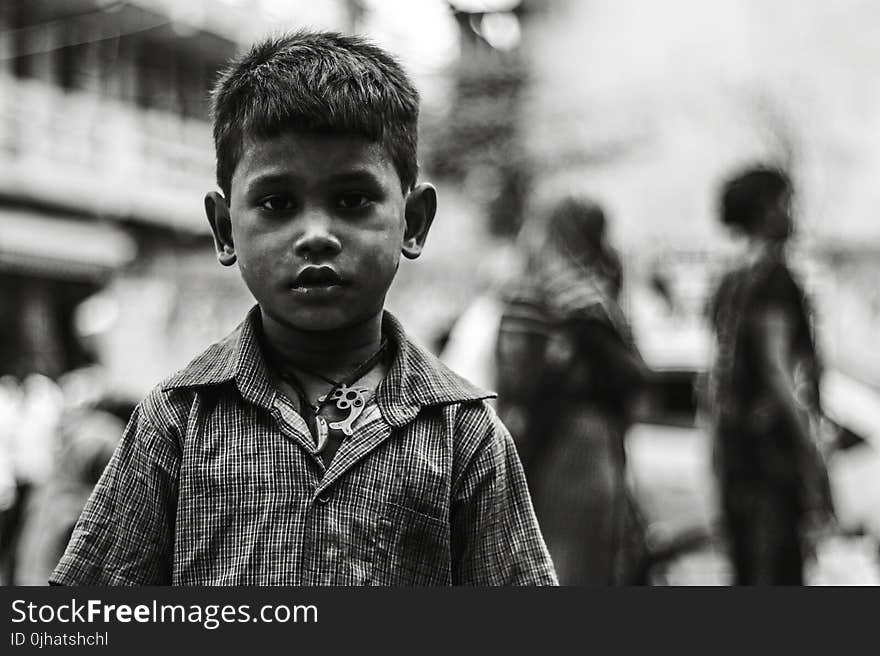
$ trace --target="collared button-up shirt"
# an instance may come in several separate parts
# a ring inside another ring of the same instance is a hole
[[[259,341],[259,310],[255,307],[238,329],[151,392],[136,409],[116,451],[84,509],[63,557],[50,578],[50,583],[82,585],[556,585],[556,575],[534,514],[523,472],[510,435],[484,399],[492,396],[465,381],[407,338],[396,318],[386,312],[382,326],[394,354],[387,373],[376,392],[374,419],[360,423],[325,468],[302,417],[272,383]]]

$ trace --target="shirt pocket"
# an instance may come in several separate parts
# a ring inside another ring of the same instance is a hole
[[[451,583],[450,529],[448,523],[426,514],[392,503],[380,521],[374,575],[375,585],[398,586],[445,586]]]

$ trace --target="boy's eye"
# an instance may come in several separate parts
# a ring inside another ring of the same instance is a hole
[[[275,212],[288,210],[293,208],[293,202],[291,198],[287,196],[278,195],[274,195],[264,198],[260,203],[261,207],[266,210]]]
[[[360,209],[366,207],[372,202],[370,197],[366,194],[361,192],[351,192],[349,193],[341,194],[337,200],[337,206],[341,209]]]

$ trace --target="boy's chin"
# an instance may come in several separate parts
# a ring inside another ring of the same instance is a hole
[[[305,332],[331,332],[349,328],[363,322],[358,317],[352,316],[343,309],[326,309],[296,312],[289,319],[288,323],[297,330]]]

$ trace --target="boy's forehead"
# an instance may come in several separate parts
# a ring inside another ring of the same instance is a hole
[[[244,182],[250,178],[269,172],[294,174],[307,177],[335,175],[351,171],[364,170],[381,177],[392,175],[396,178],[396,170],[392,160],[383,144],[362,135],[350,133],[285,131],[271,136],[246,135],[243,140],[241,154],[233,176],[233,185],[237,181]]]

